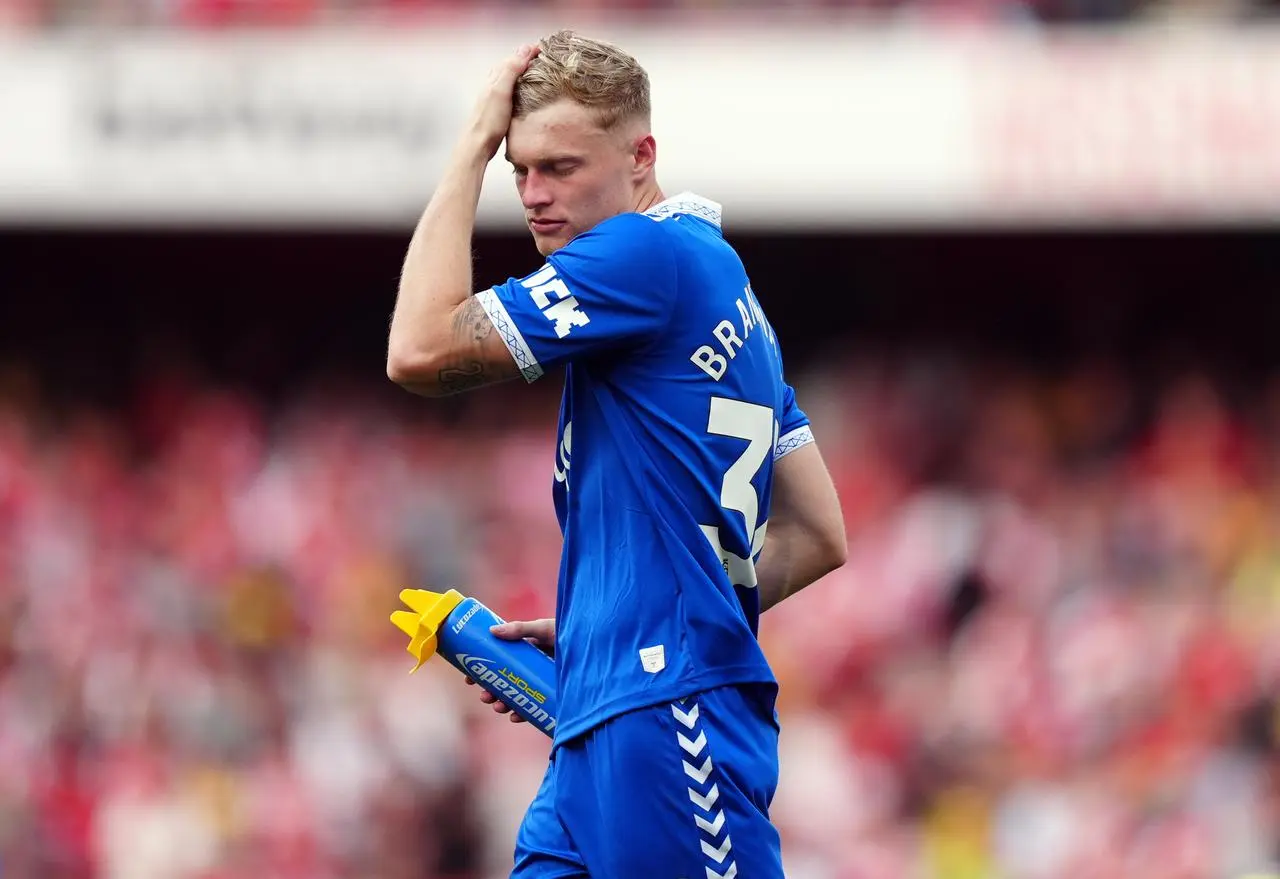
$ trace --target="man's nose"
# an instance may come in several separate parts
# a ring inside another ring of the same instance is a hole
[[[527,209],[544,207],[552,202],[550,189],[546,177],[531,169],[527,174],[520,192],[522,204]]]

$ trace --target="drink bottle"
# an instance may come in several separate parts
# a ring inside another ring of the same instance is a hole
[[[527,721],[549,736],[554,734],[556,722],[555,673],[554,659],[524,639],[512,641],[500,639],[489,631],[490,627],[505,622],[483,604],[452,589],[442,593],[416,589],[401,590],[400,598],[412,611],[398,610],[391,615],[391,621],[411,638],[408,650],[417,660],[416,671],[437,651],[451,664],[506,704]]]

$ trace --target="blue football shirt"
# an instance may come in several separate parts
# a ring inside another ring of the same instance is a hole
[[[571,240],[534,273],[476,294],[529,382],[562,363],[566,365],[554,469],[553,498],[564,540],[557,595],[558,744],[620,713],[725,684],[775,681],[756,638],[760,605],[753,566],[764,543],[775,461],[814,438],[784,374],[778,343],[737,254],[721,235],[719,204],[686,192],[644,213],[621,213]]]

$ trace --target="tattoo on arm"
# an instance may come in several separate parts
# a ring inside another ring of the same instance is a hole
[[[439,370],[438,375],[439,384],[446,393],[457,393],[472,389],[486,384],[489,380],[486,376],[484,365],[478,361],[471,361],[461,365],[456,365],[443,368]]]
[[[467,300],[454,316],[452,328],[455,350],[470,352],[469,356],[462,356],[440,369],[437,376],[440,387],[447,393],[458,393],[514,377],[518,371],[514,363],[488,366],[482,361],[474,357],[475,350],[485,344],[493,333],[495,327],[478,300],[473,296]]]
[[[481,343],[492,334],[494,328],[492,322],[476,297],[471,295],[457,311],[453,321],[453,334],[456,342],[462,342]]]

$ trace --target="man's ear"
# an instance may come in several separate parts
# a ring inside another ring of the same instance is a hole
[[[647,175],[654,168],[656,161],[656,141],[652,134],[648,133],[635,142],[633,153],[634,170],[635,176],[640,177]]]

